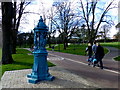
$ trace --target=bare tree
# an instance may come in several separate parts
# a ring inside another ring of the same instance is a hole
[[[14,53],[15,55],[16,51],[16,47],[17,39],[17,35],[20,24],[21,18],[23,14],[25,9],[27,6],[28,5],[32,2],[26,2],[24,1],[26,0],[22,1],[21,2],[17,4],[17,3],[15,0],[13,3],[13,8],[12,12],[13,14],[12,27],[11,34],[12,32],[11,42],[12,40],[11,44],[12,42],[12,53]]]
[[[87,35],[88,31],[87,33],[86,25],[84,23],[82,26],[77,28],[75,32],[75,33],[77,36],[78,38],[79,36],[80,41],[84,43],[85,43],[87,39],[88,39],[86,35]]]
[[[56,17],[55,15],[53,22],[55,26],[56,24],[56,27],[58,30],[60,34],[61,39],[62,38],[64,44],[64,48],[65,50],[68,45],[68,41],[72,36],[75,29],[78,24],[78,20],[76,19],[72,9],[71,6],[71,2],[66,2],[68,1],[64,2],[66,1],[62,2],[55,2],[52,4],[56,7],[57,11],[54,13],[56,13]]]
[[[49,26],[48,24],[49,28],[48,39],[49,48],[51,48],[51,42],[52,44],[51,39],[53,37],[54,37],[56,30],[53,24],[53,19],[55,15],[54,11],[54,7],[53,9],[52,5],[49,11],[49,15],[48,13],[47,19],[49,20]]]
[[[1,2],[2,12],[2,28],[3,36],[2,34],[3,38],[3,42],[2,55],[2,63],[4,64],[8,64],[13,62],[12,55],[12,53],[16,53],[16,46],[17,34],[20,23],[20,22],[22,15],[23,12],[25,8],[30,2],[24,3],[26,2],[20,2],[22,3],[18,4],[18,9],[17,6],[17,2],[13,1],[15,2],[12,3],[12,0],[11,1],[11,2]]]
[[[49,45],[49,48],[51,48],[51,42],[52,44],[51,39],[54,35],[55,31],[52,21],[55,13],[54,14],[54,9],[51,4],[51,6],[48,7],[50,8],[46,8],[46,4],[44,2],[40,2],[40,3],[39,7],[40,5],[39,12],[41,12],[40,15],[43,16],[44,23],[46,23],[46,25],[47,25],[49,30],[47,38],[49,39],[47,41]]]
[[[115,6],[112,6],[112,5],[114,1],[114,0],[111,1],[107,6],[107,7],[102,8],[99,6],[101,1],[99,0],[88,0],[84,1],[86,2],[84,5],[83,0],[80,0],[80,3],[81,7],[80,7],[81,9],[83,14],[83,18],[86,24],[88,32],[88,36],[87,34],[89,40],[88,41],[92,43],[96,38],[98,32],[99,26],[100,28],[101,23],[104,23],[102,22],[109,24],[113,24],[112,19],[111,21],[111,16],[107,14],[109,10],[115,8]],[[96,10],[100,10],[101,12],[98,13]]]
[[[111,26],[106,24],[102,26],[101,27],[101,31],[98,33],[101,33],[103,38],[104,38],[104,42],[106,42],[108,34],[110,30]]]

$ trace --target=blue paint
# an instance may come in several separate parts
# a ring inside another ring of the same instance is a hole
[[[38,23],[37,27],[34,28],[34,45],[35,45],[33,53],[34,55],[34,62],[32,70],[32,73],[27,75],[28,78],[31,78],[27,81],[30,83],[33,83],[34,84],[38,82],[43,80],[47,80],[52,81],[55,77],[51,75],[50,76],[49,69],[47,63],[47,58],[48,52],[47,52],[45,47],[46,45],[46,38],[48,29],[44,22],[43,21],[42,16],[40,16],[40,19]]]

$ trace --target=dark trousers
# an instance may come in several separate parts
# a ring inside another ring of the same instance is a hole
[[[100,67],[103,68],[103,65],[102,58],[97,58],[98,62],[100,62]]]
[[[90,53],[88,55],[90,59],[92,57],[92,53]]]

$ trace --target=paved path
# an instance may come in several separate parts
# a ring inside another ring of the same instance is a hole
[[[119,62],[113,60],[112,58],[116,56],[117,55],[119,54],[114,54],[117,52],[112,48],[110,48],[110,52],[104,57],[103,61],[104,65],[104,69],[102,70],[98,68],[94,68],[87,65],[87,60],[86,62],[87,57],[85,56],[76,55],[64,53],[58,52],[47,51],[49,52],[49,55],[52,55],[57,57],[58,56],[65,59],[61,60],[53,60],[55,61],[51,60],[51,62],[53,62],[55,64],[64,68],[67,70],[68,70],[73,73],[78,75],[84,78],[86,78],[86,80],[90,80],[98,85],[99,85],[104,88],[118,88],[119,81],[118,83],[119,71],[118,64]]]
[[[105,55],[105,57],[103,58],[107,59],[111,59],[115,57],[120,55],[120,50],[116,48],[112,47],[105,47],[109,49],[109,53]]]
[[[112,70],[113,72],[116,71],[118,72],[119,71],[118,66],[120,62],[113,60],[113,58],[119,55],[120,50],[116,48],[112,47],[105,47],[109,49],[109,53],[105,55],[104,59],[103,60],[104,68],[108,70]],[[85,65],[85,62],[87,66],[87,62],[86,61],[88,57],[87,56],[83,56],[70,54],[58,52],[47,51],[51,54],[52,52],[52,55],[57,55],[57,57],[61,57],[62,59],[67,58],[72,60],[76,60],[79,61],[79,59],[81,63],[82,61]],[[24,48],[26,49],[30,51],[30,49],[28,48]]]
[[[50,71],[51,75],[55,76],[55,80],[51,81],[43,81],[39,82],[36,84],[34,84],[28,83],[28,77],[27,79],[26,75],[31,73],[33,71],[30,69],[20,70],[10,71],[6,71],[2,77],[1,82],[2,80],[2,87],[0,87],[1,88],[7,88],[9,89],[5,89],[5,90],[9,90],[10,89],[8,88],[12,88],[10,90],[17,90],[16,88],[20,88],[20,90],[33,90],[37,88],[37,90],[45,88],[47,88],[47,90],[50,88],[53,88],[53,89],[54,90],[54,88],[97,88],[99,87],[100,89],[101,87],[92,82],[85,79],[68,71],[63,69],[63,68],[56,66],[54,67],[50,67],[49,69],[49,73]]]
[[[49,60],[53,63],[57,65],[60,68],[62,68],[71,73],[68,74],[73,74],[79,76],[79,77],[84,79],[85,80],[94,84],[96,84],[92,86],[96,86],[95,85],[99,88],[99,87],[106,88],[118,88],[118,83],[119,85],[118,78],[119,80],[118,76],[119,78],[118,62],[108,58],[105,55],[105,58],[103,60],[104,65],[104,69],[102,70],[98,68],[94,68],[90,66],[87,65],[87,60],[86,62],[87,56],[83,56],[70,54],[58,52],[47,51],[49,52],[48,59]],[[66,78],[70,79],[71,76],[66,76]],[[59,78],[58,75],[57,77]],[[108,55],[110,55],[109,53]]]

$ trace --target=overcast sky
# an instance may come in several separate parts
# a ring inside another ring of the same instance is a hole
[[[26,22],[30,22],[27,24],[25,24],[24,19],[23,20],[21,23],[21,25],[19,31],[26,32],[30,32],[32,29],[33,31],[33,29],[37,24],[37,23],[40,18],[41,15],[42,17],[42,12],[40,15],[34,14],[23,15],[23,18],[27,18],[26,19]],[[40,13],[40,9],[43,9],[42,5],[41,7],[40,4],[42,1],[44,3],[44,7],[47,9],[49,9],[51,7],[52,3],[54,0],[33,0],[31,5],[27,6],[26,11],[29,11],[36,12]],[[108,13],[112,16],[112,17],[115,24],[116,25],[118,22],[118,10],[119,9],[115,8],[113,9]],[[117,31],[115,27],[116,26],[113,26],[110,31],[110,35],[111,37],[115,34],[116,34]],[[109,3],[111,1],[109,0],[100,0],[103,1],[106,3]],[[72,0],[72,3],[74,1],[75,4],[75,1],[79,1],[80,0]],[[115,3],[118,3],[119,0],[115,0]],[[100,5],[102,6],[100,7],[102,7],[104,3]],[[64,0],[60,0],[58,1],[62,1]]]

